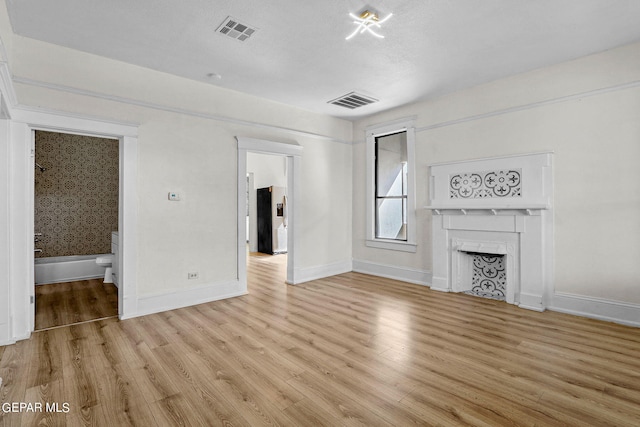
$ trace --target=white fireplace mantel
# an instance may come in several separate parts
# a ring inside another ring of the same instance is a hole
[[[461,215],[477,214],[508,215],[519,214],[528,215],[540,215],[541,211],[550,209],[550,205],[546,204],[509,204],[501,206],[491,205],[486,205],[465,204],[457,206],[443,204],[441,205],[429,205],[424,207],[424,209],[431,210],[435,215],[454,214],[463,214]]]
[[[503,254],[507,257],[507,302],[529,309],[541,311],[546,308],[553,290],[553,265],[552,153],[547,152],[434,164],[430,166],[430,200],[425,209],[431,210],[433,215],[432,226],[433,255],[432,266],[432,289],[449,292],[457,292],[462,288],[460,281],[466,276],[464,254],[468,252]]]

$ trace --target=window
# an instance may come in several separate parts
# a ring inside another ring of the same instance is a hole
[[[368,176],[367,187],[367,246],[413,252],[416,250],[415,237],[414,157],[414,131],[413,120],[401,120],[403,121],[368,128],[366,132],[367,136],[367,172]]]
[[[375,238],[388,239],[406,241],[407,179],[407,165],[406,130],[393,134],[375,137],[375,197],[376,201],[375,212]]]

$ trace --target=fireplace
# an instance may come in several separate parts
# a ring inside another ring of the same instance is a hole
[[[432,211],[432,239],[433,243],[432,276],[432,289],[449,292],[461,292],[500,300],[526,308],[541,311],[545,309],[553,288],[552,277],[553,245],[551,152],[435,164],[431,166],[430,205],[426,207]]]
[[[478,230],[458,230],[458,233],[452,232],[451,243],[451,291],[500,300],[513,304],[517,302],[516,295],[519,288],[519,246],[518,237],[514,233],[478,232]]]

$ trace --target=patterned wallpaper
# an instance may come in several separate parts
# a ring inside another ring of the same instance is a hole
[[[449,183],[450,198],[470,198],[474,199],[479,198],[514,197],[521,197],[521,169],[514,170],[499,170],[451,175]]]
[[[36,131],[35,142],[35,162],[47,169],[43,172],[35,167],[35,218],[34,231],[43,235],[34,247],[43,249],[42,253],[35,253],[36,257],[46,257],[111,253],[111,232],[117,230],[118,225],[119,153],[117,140],[94,137],[40,131]]]

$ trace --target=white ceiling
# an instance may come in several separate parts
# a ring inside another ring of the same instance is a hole
[[[514,74],[550,65],[640,40],[640,0],[373,0],[369,3],[357,0],[325,0],[321,1],[279,0],[266,1],[194,0],[7,0],[13,30],[17,34],[232,89],[334,116],[353,119],[422,99],[433,97]],[[348,41],[344,38],[355,29],[348,12],[359,14],[368,4],[382,15],[395,14],[379,32],[386,36],[383,40],[363,33]],[[241,42],[215,32],[228,15],[259,30],[247,41]],[[380,102],[352,110],[326,103],[353,90],[375,98]],[[210,73],[220,74],[223,78],[207,77]]]

